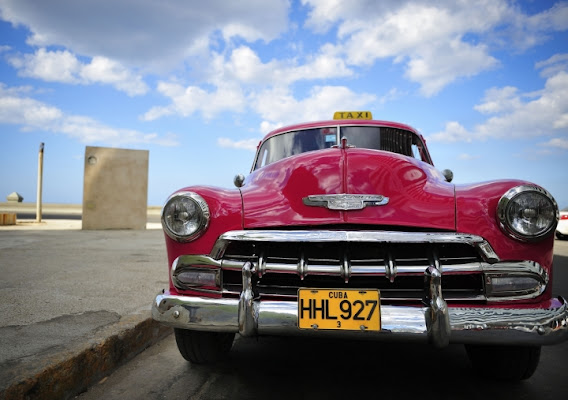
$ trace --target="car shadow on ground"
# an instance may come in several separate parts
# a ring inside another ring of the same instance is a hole
[[[443,349],[437,349],[425,343],[390,343],[371,341],[352,341],[287,337],[264,337],[256,339],[237,339],[228,359],[213,366],[190,366],[192,373],[204,374],[212,381],[208,388],[207,398],[231,398],[326,399],[359,397],[366,396],[385,399],[418,398],[459,398],[467,399],[506,398],[543,399],[556,397],[542,392],[542,381],[546,382],[548,378],[538,372],[528,381],[511,383],[480,379],[474,376],[463,345],[451,345]]]
[[[552,290],[554,295],[560,295],[567,299],[568,299],[568,257],[554,254],[553,263],[554,267],[553,274],[553,286]]]

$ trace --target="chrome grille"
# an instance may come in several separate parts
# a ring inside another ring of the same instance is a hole
[[[381,290],[381,299],[387,301],[421,301],[424,290],[424,272],[430,265],[442,270],[442,286],[444,298],[448,301],[485,301],[483,285],[482,263],[489,257],[482,250],[482,240],[446,240],[445,236],[431,238],[424,234],[397,235],[398,240],[388,240],[388,234],[384,232],[379,235],[383,239],[344,241],[322,240],[319,236],[314,240],[283,240],[276,234],[277,240],[270,240],[271,236],[266,237],[235,237],[223,239],[223,247],[219,254],[223,271],[223,292],[226,297],[237,297],[242,289],[241,268],[248,260],[254,267],[253,284],[255,295],[295,299],[299,287],[328,288],[377,288]],[[404,241],[405,236],[414,240]]]

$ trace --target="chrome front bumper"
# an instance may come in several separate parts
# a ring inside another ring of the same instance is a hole
[[[425,306],[403,306],[381,305],[381,330],[377,332],[369,331],[346,331],[302,330],[298,328],[298,307],[296,301],[262,301],[254,299],[250,282],[251,272],[250,263],[243,267],[243,290],[240,299],[219,299],[159,294],[152,305],[152,315],[155,320],[172,327],[192,330],[240,333],[244,336],[265,335],[327,335],[342,337],[427,341],[440,348],[450,343],[466,343],[522,345],[549,345],[568,340],[568,303],[560,297],[552,302],[553,306],[549,308],[448,307],[441,295],[440,272],[434,267],[426,272],[428,288],[424,301]]]
[[[377,339],[410,340],[429,341],[441,347],[448,342],[455,343],[516,344],[521,345],[548,345],[558,343],[568,339],[568,310],[566,300],[559,298],[560,305],[556,308],[546,309],[472,308],[447,308],[450,330],[440,335],[440,331],[428,326],[430,307],[389,306],[381,305],[381,332],[299,330],[297,326],[297,302],[253,302],[253,308],[247,311],[239,300],[215,299],[160,294],[156,298],[152,308],[153,318],[161,323],[177,328],[206,331],[235,332],[246,336],[255,335],[327,335],[358,338],[365,337],[373,337]]]

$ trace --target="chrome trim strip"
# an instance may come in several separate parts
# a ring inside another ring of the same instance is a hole
[[[175,259],[172,265],[172,269],[180,268],[184,266],[195,265],[211,266],[220,268],[222,266],[222,262],[218,260],[212,258],[206,255],[182,255]],[[241,261],[239,270],[241,269],[243,264]]]
[[[332,210],[348,211],[351,210],[361,210],[368,206],[382,206],[388,204],[389,198],[382,195],[358,194],[329,194],[325,195],[322,194],[318,195],[310,195],[302,199],[304,204],[308,206],[323,207]]]
[[[191,329],[203,331],[232,332],[239,332],[238,318],[239,306],[239,301],[234,299],[213,299],[201,297],[176,296],[163,294],[159,294],[156,298],[152,305],[152,315],[153,319],[169,326],[186,329]]]
[[[389,231],[321,231],[299,230],[292,231],[276,230],[241,230],[227,232],[219,237],[209,256],[217,260],[222,258],[229,243],[236,241],[267,242],[301,242],[328,243],[332,242],[389,243],[460,243],[472,246],[480,250],[488,263],[499,262],[498,257],[491,247],[489,243],[479,236],[461,233],[445,232],[411,232]]]
[[[376,275],[396,278],[399,275],[422,275],[425,269],[430,266],[426,264],[420,265],[405,266],[385,261],[385,265],[352,265],[353,260],[350,260],[350,273],[349,277],[356,276],[369,276]],[[304,266],[304,275],[339,275],[345,268],[340,267],[340,264],[334,265],[322,265],[310,263]],[[484,265],[499,265],[474,262],[461,264],[445,265],[443,269],[445,274],[460,273],[482,273]],[[291,264],[267,262],[263,259],[263,275],[268,272],[278,273],[285,272],[289,272],[293,270],[290,266],[294,266],[297,264]],[[224,259],[221,264],[223,269],[228,270],[241,270],[243,262],[238,260]]]
[[[559,297],[560,306],[551,309],[535,308],[516,309],[479,307],[463,308],[448,307],[450,331],[449,343],[471,343],[523,345],[551,345],[568,340],[568,305],[564,299]],[[429,311],[428,307],[395,306],[381,305],[381,318],[382,332],[344,331],[323,331],[301,330],[297,329],[297,303],[293,301],[266,302],[254,301],[254,312],[245,314],[254,320],[241,334],[250,334],[250,326],[254,327],[252,335],[307,335],[361,338],[365,336],[381,340],[429,340],[426,319],[426,315]],[[177,328],[207,331],[239,332],[239,299],[216,299],[158,294],[152,306],[152,316],[157,321]]]
[[[177,289],[184,290],[189,290],[189,289],[205,293],[220,293],[222,285],[221,270],[221,262],[204,255],[185,255],[177,258],[173,261],[170,271],[170,275],[172,282]],[[216,269],[219,290],[204,289],[198,286],[186,285],[178,279],[178,275],[186,271],[195,271],[199,268],[203,268]]]
[[[548,273],[539,264],[532,261],[501,262],[493,264],[483,263],[468,263],[442,266],[436,256],[429,265],[399,266],[391,262],[390,258],[385,261],[385,265],[377,265],[361,267],[352,265],[350,260],[344,259],[336,265],[325,265],[309,264],[301,257],[298,264],[290,263],[277,263],[267,262],[262,254],[256,263],[251,257],[251,266],[257,274],[276,273],[290,273],[299,275],[301,279],[309,275],[330,275],[339,276],[348,281],[350,277],[363,276],[384,276],[393,282],[396,276],[411,275],[423,275],[425,270],[431,266],[443,271],[443,275],[448,275],[468,273],[484,273],[485,296],[477,296],[474,300],[485,300],[489,302],[500,302],[525,299],[532,299],[541,295],[545,291],[549,281]],[[236,260],[217,260],[205,255],[184,255],[179,257],[173,262],[171,273],[173,282],[177,284],[176,275],[186,270],[194,270],[195,266],[214,267],[231,270],[242,270],[242,261]],[[529,277],[535,280],[536,284],[534,290],[526,290],[522,292],[493,293],[491,286],[491,277]],[[193,287],[192,290],[196,290],[206,293],[217,293],[221,291],[214,291]],[[184,289],[183,285],[175,284],[177,288]]]
[[[494,302],[527,299],[532,299],[537,297],[545,291],[549,281],[548,273],[538,263],[531,261],[520,261],[518,262],[502,262],[497,264],[483,265],[483,270],[485,277],[485,288],[487,299]],[[514,277],[520,278],[527,277],[532,278],[536,283],[533,290],[528,289],[524,291],[512,291],[504,293],[493,293],[491,285],[491,277],[505,277],[509,278]]]
[[[480,243],[484,241],[480,236],[447,232],[410,232],[388,231],[321,231],[299,230],[289,231],[267,230],[242,230],[240,231],[230,231],[220,236],[218,241],[242,241],[285,242],[373,242],[396,243],[445,243],[447,242],[471,244]]]

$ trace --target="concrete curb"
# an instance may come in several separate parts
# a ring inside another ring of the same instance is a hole
[[[87,342],[54,354],[48,354],[41,357],[33,363],[26,363],[9,371],[10,377],[8,385],[0,391],[0,400],[23,399],[68,399],[84,391],[90,386],[111,373],[119,366],[125,363],[144,350],[169,335],[173,330],[158,323],[149,316],[149,311],[142,314],[136,314],[123,317],[117,322],[103,328],[93,337],[87,338]]]

